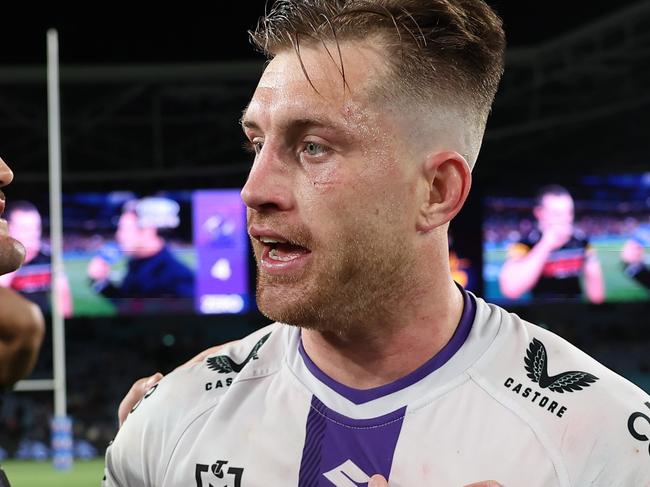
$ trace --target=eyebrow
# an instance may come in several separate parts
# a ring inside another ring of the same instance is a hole
[[[283,126],[292,130],[297,130],[309,128],[321,128],[335,130],[345,131],[344,126],[341,124],[326,118],[314,117],[304,117],[302,118],[290,119],[282,124]],[[260,126],[253,120],[246,118],[246,112],[245,110],[240,122],[242,128],[254,130],[259,130]]]
[[[240,126],[244,128],[250,127],[250,122],[246,120],[246,116],[250,105],[249,103],[242,111],[242,113],[238,121]],[[255,127],[251,127],[252,128],[257,128],[256,124]]]

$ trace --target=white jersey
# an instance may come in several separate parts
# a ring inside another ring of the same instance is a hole
[[[370,390],[355,390],[334,381],[319,370],[302,349],[300,329],[275,323],[222,350],[202,363],[172,372],[152,389],[130,415],[107,452],[105,487],[362,486],[376,473],[383,474],[394,487],[457,487],[483,480],[496,480],[508,487],[650,486],[650,399],[647,394],[557,336],[466,293],[464,315],[451,341],[433,358],[411,374],[393,383]]]

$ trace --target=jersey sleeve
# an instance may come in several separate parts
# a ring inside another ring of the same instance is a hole
[[[232,367],[227,371],[245,377],[248,364],[257,365],[260,349],[271,333],[273,324],[255,332],[242,340],[226,345],[213,356],[193,365],[176,369],[151,388],[129,414],[106,453],[104,487],[160,487],[164,484],[171,458],[179,441],[195,418],[219,403],[225,390],[211,394],[204,394],[215,375],[215,369],[222,367]]]
[[[501,329],[491,348],[473,367],[471,373],[474,378],[533,431],[558,475],[559,485],[574,487],[650,487],[650,396],[638,387],[601,364],[555,334],[527,322],[496,307],[490,305],[490,309],[498,312]]]
[[[176,416],[175,410],[184,407],[177,398],[182,397],[183,376],[187,375],[187,371],[180,370],[168,375],[150,389],[129,415],[106,452],[104,487],[152,487],[162,485],[162,481],[170,444],[177,433]]]
[[[560,448],[573,480],[572,485],[578,486],[587,485],[591,487],[650,487],[650,396],[640,388],[588,357],[582,358],[576,354],[576,365],[582,370],[588,370],[597,377],[596,382],[591,385],[577,396],[581,400],[572,407],[574,415],[564,431],[557,433]]]
[[[596,438],[591,445],[583,445],[590,451],[584,468],[575,485],[588,485],[594,487],[625,487],[629,486],[650,487],[650,397],[639,390],[632,393],[637,397],[629,397],[624,401],[615,401],[603,410],[602,421],[593,423],[593,427],[597,432]],[[613,389],[613,391],[627,396],[626,391]]]
[[[104,474],[101,485],[103,487],[122,487],[126,485],[118,480],[114,472],[114,469],[112,465],[109,465],[109,458],[108,453],[110,450],[111,446],[110,444],[107,451],[107,455],[104,467]]]

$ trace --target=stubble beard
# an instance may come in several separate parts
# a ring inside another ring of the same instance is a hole
[[[376,326],[381,319],[394,314],[404,292],[408,291],[413,274],[413,261],[401,238],[393,232],[379,239],[376,230],[361,232],[357,230],[355,237],[340,234],[335,240],[338,246],[330,252],[317,252],[302,274],[291,278],[280,278],[269,276],[257,270],[257,300],[260,311],[272,320],[303,328],[341,335],[358,332],[363,333],[364,329]]]

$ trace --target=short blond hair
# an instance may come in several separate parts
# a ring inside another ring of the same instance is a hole
[[[276,0],[272,7],[259,21],[256,29],[250,33],[252,43],[270,59],[280,51],[293,47],[300,58],[300,44],[321,43],[334,59],[338,57],[344,82],[345,76],[340,50],[331,52],[325,44],[378,38],[387,53],[389,74],[377,84],[377,92],[385,99],[427,106],[434,104],[461,107],[463,115],[470,117],[471,132],[479,138],[475,145],[479,145],[504,67],[505,38],[501,19],[483,0]]]

